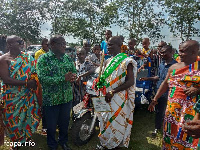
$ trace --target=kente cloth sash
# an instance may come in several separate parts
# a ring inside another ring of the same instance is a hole
[[[124,59],[128,57],[129,56],[125,53],[120,53],[114,57],[109,64],[105,69],[102,75],[101,75],[99,80],[97,84],[97,88],[100,89],[104,87],[104,86],[108,86],[108,83],[106,82],[106,78],[108,78],[112,73],[120,64]]]
[[[30,138],[37,128],[38,127],[41,116],[36,94],[36,91],[28,89],[26,86],[15,86],[4,84],[2,81],[2,90],[1,88],[3,103],[3,117],[5,126],[8,132],[8,135],[12,142],[13,141],[22,142],[22,143],[26,141],[26,139]],[[34,73],[36,72],[35,67],[35,60],[29,55],[25,53],[21,52],[15,59],[11,61],[11,63],[9,67],[10,77],[15,79],[24,81],[27,80],[32,79],[34,78],[38,84],[37,75]]]
[[[100,136],[107,130],[109,126],[115,119],[117,117],[124,106],[126,102],[128,95],[127,91],[126,94],[125,100],[122,104],[113,115],[108,121],[106,125],[106,126],[103,131],[102,130],[98,136]],[[132,126],[132,121],[130,121],[129,122]]]
[[[193,119],[196,113],[194,109],[194,106],[199,105],[198,98],[200,96],[187,96],[184,91],[185,89],[193,86],[194,87],[200,88],[200,64],[198,59],[197,61],[191,64],[179,69],[174,69],[170,75],[169,80],[168,78],[169,92],[167,106],[164,120],[163,135],[163,149],[185,149],[192,150],[197,148],[198,139],[195,139],[188,135],[182,130],[182,126],[183,126],[185,122]]]
[[[99,138],[102,145],[107,148],[110,149],[114,148],[118,146],[128,147],[130,139],[131,131],[133,120],[133,114],[135,103],[134,105],[135,93],[135,83],[134,85],[127,89],[114,94],[109,104],[111,109],[111,112],[103,112],[97,113],[99,121],[100,121],[100,131]],[[127,68],[129,64],[133,65],[133,72],[134,76],[133,77],[136,84],[137,66],[137,64],[132,58],[128,57],[124,59],[110,75],[110,76],[106,78],[106,83],[105,87],[106,93],[116,88],[125,83],[126,76],[127,72]],[[105,68],[111,64],[109,62]],[[110,62],[112,61],[111,59]]]

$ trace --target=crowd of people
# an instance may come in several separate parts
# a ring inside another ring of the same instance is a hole
[[[151,111],[156,111],[155,116],[155,130],[151,133],[154,137],[163,127],[163,141],[162,150],[185,149],[197,149],[200,135],[200,72],[199,43],[194,40],[190,40],[180,43],[178,55],[174,50],[172,46],[163,41],[159,43],[156,50],[150,49],[150,39],[145,37],[142,41],[143,50],[135,49],[137,40],[133,39],[128,40],[128,45],[123,44],[124,40],[123,36],[112,36],[111,30],[106,30],[105,35],[105,40],[101,44],[95,43],[92,45],[90,40],[83,40],[83,46],[79,46],[75,47],[77,55],[73,56],[70,49],[67,55],[65,38],[57,34],[49,39],[44,38],[41,43],[42,48],[36,52],[34,58],[23,51],[24,41],[18,36],[8,36],[6,40],[6,48],[8,52],[0,56],[1,97],[0,124],[0,145],[5,143],[3,141],[5,132],[11,141],[23,143],[31,140],[33,133],[37,131],[40,120],[42,120],[42,134],[47,136],[47,144],[50,150],[56,150],[60,144],[63,150],[70,150],[68,143],[68,129],[72,108],[78,104],[83,98],[86,92],[86,83],[97,68],[100,68],[99,76],[94,83],[94,91],[101,92],[111,109],[109,112],[96,112],[98,117],[100,130],[99,137],[100,142],[95,148],[100,150],[109,149],[120,149],[122,146],[128,148],[131,134],[131,130],[133,123],[133,114],[135,106],[136,80],[137,74],[147,66],[149,57],[152,63],[152,77],[143,77],[138,80],[143,81],[152,80],[155,84],[155,95],[148,108]],[[58,141],[55,137],[57,126],[59,130]],[[16,150],[20,148],[19,144],[11,147],[11,149]],[[139,62],[135,60],[136,57],[143,61]]]

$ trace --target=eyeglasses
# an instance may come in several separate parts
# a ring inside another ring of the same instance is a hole
[[[20,40],[16,41],[19,45],[24,45],[24,41],[23,40]]]

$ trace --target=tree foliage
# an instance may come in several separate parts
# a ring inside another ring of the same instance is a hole
[[[164,4],[165,9],[168,14],[169,17],[167,18],[166,22],[174,36],[179,37],[183,40],[181,41],[187,40],[191,37],[195,36],[199,36],[200,31],[198,26],[195,24],[199,22],[200,19],[199,16],[200,3],[199,0],[165,0],[163,4]]]
[[[50,22],[52,26],[51,30],[51,34],[60,34],[66,36],[72,36],[80,40],[85,39],[91,39],[93,43],[100,42],[102,39],[105,32],[106,28],[110,28],[111,25],[118,25],[123,32],[123,35],[128,35],[129,38],[134,38],[139,42],[145,36],[150,38],[153,42],[158,40],[163,37],[161,30],[165,22],[169,26],[170,30],[174,35],[183,39],[183,40],[188,39],[193,36],[199,36],[199,27],[196,25],[199,20],[199,4],[198,0],[124,0],[0,0],[0,34],[6,34],[8,35],[15,34],[31,42],[35,42],[40,38],[41,30],[41,24],[45,22]]]
[[[1,10],[0,15],[0,24],[1,28],[0,31],[2,34],[13,35],[17,35],[21,37],[27,41],[35,42],[39,40],[40,34],[40,26],[42,22],[41,19],[41,9],[39,1],[33,0],[3,0],[1,4],[0,5]]]
[[[161,32],[162,26],[164,22],[164,17],[162,12],[157,12],[153,11],[157,8],[156,5],[158,5],[155,0],[136,0],[138,1],[132,0],[116,0],[112,2],[118,5],[118,13],[120,17],[121,18],[117,19],[117,24],[122,28],[126,30],[124,31],[129,33],[129,38],[134,38],[138,40],[136,41],[141,41],[142,37],[146,36],[150,38],[151,40],[156,41],[160,38],[162,37]]]
[[[65,1],[56,1],[51,1],[51,8],[47,9],[49,15],[52,21],[53,30],[52,31],[53,34],[60,34],[69,36],[70,35],[76,38],[83,39],[91,39],[93,43],[98,42],[102,37],[102,35],[107,27],[112,23],[112,18],[117,17],[117,14],[112,13],[112,10],[109,8],[116,9],[113,5],[113,7],[108,7],[107,4],[107,0],[94,0],[90,1],[86,0],[67,0]]]

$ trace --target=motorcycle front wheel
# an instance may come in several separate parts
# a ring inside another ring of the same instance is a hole
[[[92,118],[90,113],[85,113],[87,114],[84,114],[81,118],[77,119],[73,122],[72,131],[72,141],[73,141],[75,145],[80,146],[88,143],[92,136],[94,132],[94,128],[93,127],[92,132],[90,135],[89,133],[91,126],[92,122]]]

